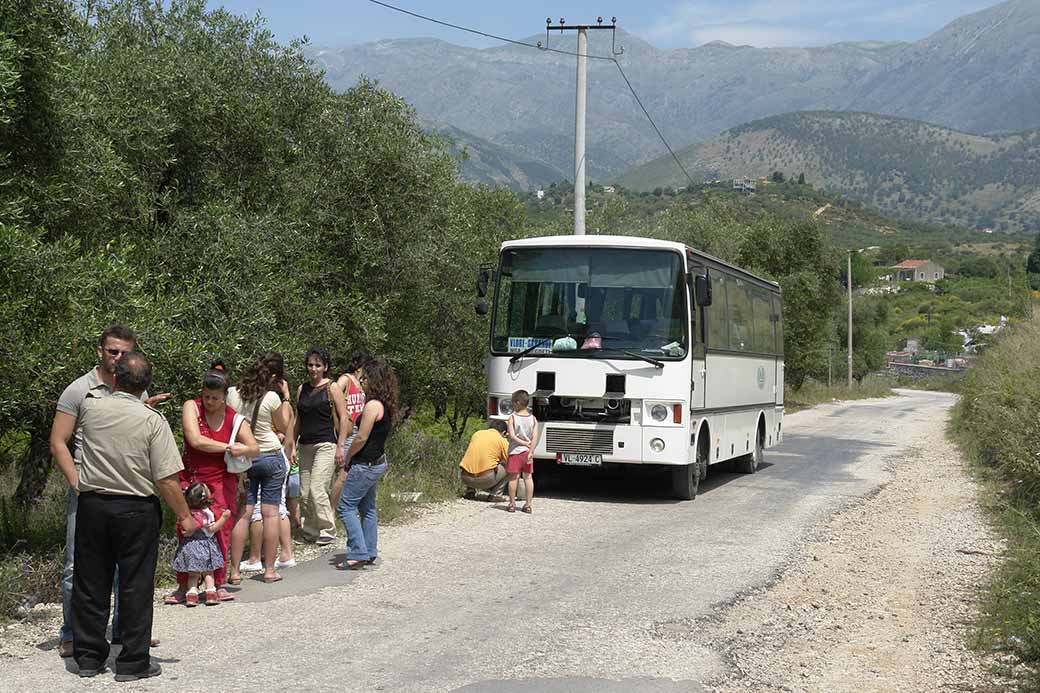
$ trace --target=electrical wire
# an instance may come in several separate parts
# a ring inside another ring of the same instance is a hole
[[[689,181],[692,187],[696,184],[660,130],[640,98],[623,69],[619,61],[614,57],[585,54],[542,46],[512,39],[441,20],[404,9],[379,0],[368,0],[373,4],[432,23],[511,44],[567,55],[583,57],[612,62],[617,68],[637,104],[651,125],[657,135],[679,168]]]
[[[570,56],[577,56],[606,61],[614,61],[613,57],[585,54],[533,44],[493,34],[441,20],[398,7],[379,0],[369,0],[371,3],[429,22],[507,43]]]
[[[696,184],[666,139],[645,107],[627,76],[621,66],[620,62],[615,59],[613,61],[637,103],[658,136],[680,169],[689,181],[692,187]]]

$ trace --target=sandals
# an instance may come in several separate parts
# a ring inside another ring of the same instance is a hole
[[[348,560],[336,565],[336,570],[363,570],[369,563],[369,559],[361,559],[363,560],[352,561]]]
[[[231,601],[235,600],[235,595],[223,588],[219,588],[216,590],[217,598],[221,601]]]
[[[198,592],[188,592],[185,596],[185,604],[188,608],[195,607],[199,605]]]
[[[507,507],[506,511],[510,513],[514,513],[516,512],[516,508],[515,503],[510,502]]]
[[[263,576],[263,583],[270,584],[275,583],[280,581],[283,579],[281,575],[277,575],[271,576]]]
[[[177,590],[168,595],[164,600],[164,604],[171,605],[177,605],[184,604],[185,600],[185,592]]]
[[[227,578],[227,583],[231,585],[236,586],[241,585],[243,580],[241,576],[238,576],[233,578],[231,577]]]
[[[533,512],[531,505],[527,504],[525,504],[522,509],[522,512],[529,514]]]
[[[205,604],[208,606],[216,606],[220,604],[220,600],[216,590],[209,590],[205,592]]]

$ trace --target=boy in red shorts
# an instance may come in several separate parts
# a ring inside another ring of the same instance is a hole
[[[525,493],[525,503],[522,509],[524,513],[531,513],[534,492],[533,473],[533,455],[538,439],[538,422],[528,409],[530,396],[526,390],[518,390],[512,394],[513,413],[507,421],[507,430],[509,443],[507,469],[509,477],[508,486],[509,512],[515,512],[515,500],[519,474],[523,474]]]

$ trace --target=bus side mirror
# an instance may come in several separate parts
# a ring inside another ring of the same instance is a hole
[[[479,297],[483,297],[487,295],[490,281],[490,271],[486,269],[482,269],[477,272],[476,290]]]
[[[477,315],[482,316],[487,315],[488,311],[488,304],[482,300],[478,300],[474,306],[475,311]]]
[[[712,305],[712,286],[708,275],[697,275],[695,279],[695,283],[697,306],[706,307]]]

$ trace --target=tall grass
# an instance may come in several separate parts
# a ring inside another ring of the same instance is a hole
[[[1018,325],[986,352],[960,383],[962,397],[954,411],[951,432],[978,468],[987,485],[986,502],[1008,544],[1006,558],[984,590],[983,604],[984,616],[978,632],[980,644],[992,650],[1004,650],[1021,664],[1008,673],[1016,675],[1022,691],[1040,691],[1040,519],[1040,317]]]
[[[825,384],[810,378],[803,383],[802,387],[796,390],[785,385],[785,411],[789,413],[821,404],[836,401],[886,397],[892,394],[889,380],[883,376],[873,375],[868,375],[860,382],[853,380],[853,386],[850,390],[843,382],[834,383],[830,388]]]

